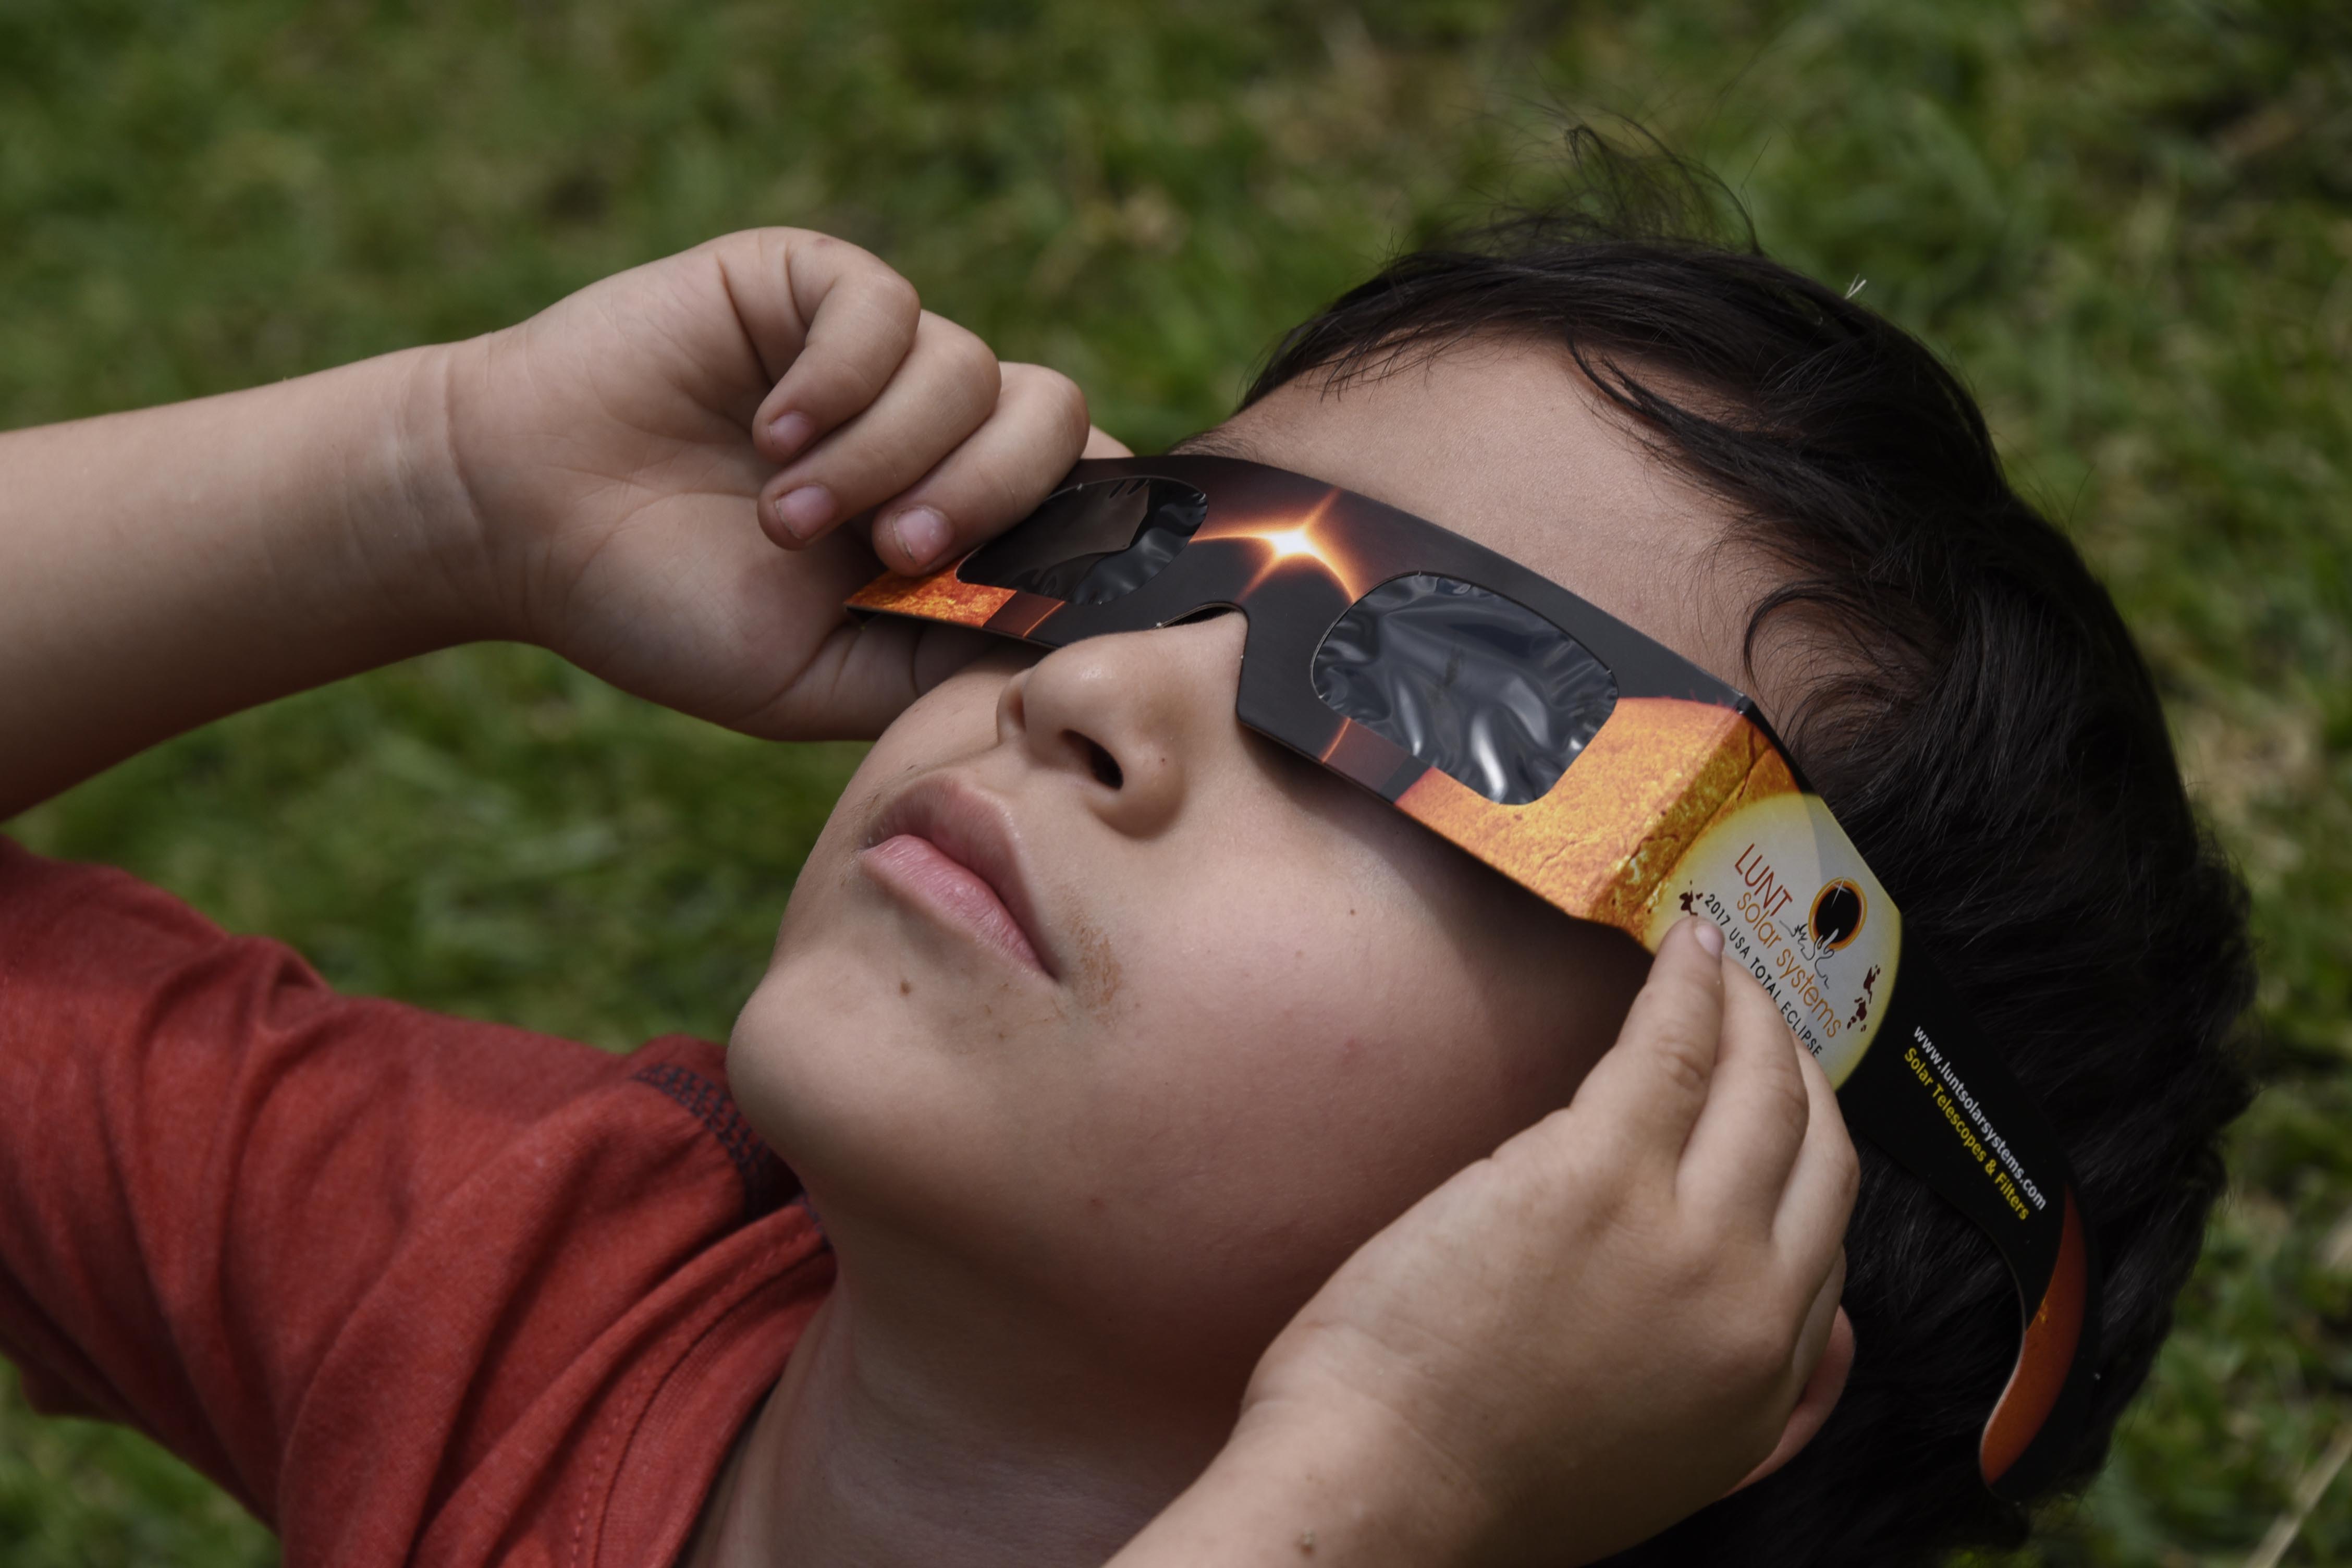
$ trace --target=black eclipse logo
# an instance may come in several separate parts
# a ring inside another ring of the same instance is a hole
[[[1866,917],[1866,899],[1858,885],[1850,879],[1838,879],[1822,885],[1812,902],[1809,918],[1810,929],[1818,946],[1824,952],[1835,952],[1849,944],[1860,931]]]

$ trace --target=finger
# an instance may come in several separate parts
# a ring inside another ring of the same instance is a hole
[[[1133,456],[1131,448],[1098,427],[1090,426],[1087,441],[1081,455],[1087,459],[1126,458]]]
[[[1790,1362],[1793,1403],[1773,1450],[1730,1489],[1736,1492],[1781,1468],[1813,1439],[1833,1412],[1853,1367],[1854,1340],[1851,1321],[1838,1303],[1845,1275],[1842,1253],[1835,1269],[1810,1310]]]
[[[1068,472],[1087,442],[1089,426],[1083,395],[1071,379],[1039,365],[1003,365],[1003,384],[995,410],[983,424],[909,489],[878,509],[872,535],[875,551],[894,571],[914,574],[959,555],[1031,513]]]
[[[1820,1266],[1819,1260],[1841,1250],[1859,1184],[1858,1159],[1833,1091],[1818,1062],[1801,1047],[1791,1046],[1800,1077],[1805,1085],[1811,1107],[1804,1140],[1784,1189],[1773,1222],[1774,1241],[1794,1266],[1808,1269]]]
[[[1570,1108],[1619,1162],[1660,1164],[1670,1173],[1677,1167],[1689,1134],[1708,1099],[1719,1047],[1723,998],[1720,932],[1709,922],[1693,917],[1668,931],[1614,1045],[1588,1075]]]
[[[841,521],[903,491],[977,429],[994,410],[1001,392],[1001,372],[992,351],[974,334],[928,311],[919,319],[912,346],[871,405],[771,479],[761,492],[760,513],[763,526],[777,542],[791,547],[813,542]]]
[[[1677,1194],[1746,1232],[1766,1235],[1774,1226],[1782,1194],[1808,1129],[1812,1100],[1796,1058],[1799,1048],[1777,1007],[1752,976],[1727,957],[1724,968],[1724,1023],[1712,1093],[1690,1136],[1677,1180]]]
[[[1811,1301],[1791,1357],[1791,1374],[1800,1391],[1815,1386],[1826,1350],[1833,1335],[1841,1331],[1841,1321],[1846,1318],[1841,1301],[1847,1273],[1846,1258],[1842,1247],[1832,1255],[1830,1265]],[[1851,1321],[1843,1323],[1843,1332],[1851,1337]]]
[[[728,295],[772,384],[752,418],[753,445],[769,462],[783,463],[869,405],[889,381],[914,342],[921,307],[913,285],[874,255],[846,242],[804,231],[770,228],[718,243]]]

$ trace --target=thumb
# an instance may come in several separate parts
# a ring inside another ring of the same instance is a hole
[[[1708,1097],[1720,1052],[1725,1004],[1721,935],[1712,922],[1691,917],[1669,931],[1612,1047],[1591,1069],[1571,1104],[1571,1112],[1617,1146],[1627,1165],[1664,1163],[1670,1171],[1676,1165]]]

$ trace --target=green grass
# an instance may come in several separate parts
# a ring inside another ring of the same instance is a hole
[[[2116,590],[2158,670],[2203,801],[2252,882],[2265,967],[2260,1019],[2273,1084],[2236,1135],[2237,1187],[2152,1386],[2086,1501],[2050,1521],[2038,1563],[2241,1563],[2352,1403],[2352,14],[2335,0],[1996,0],[1556,5],[1432,0],[1313,7],[1215,0],[545,5],[153,0],[0,0],[0,424],[25,424],[224,389],[507,322],[606,272],[736,226],[786,220],[876,247],[1007,355],[1054,363],[1089,387],[1100,422],[1140,446],[1213,422],[1275,334],[1380,258],[1524,178],[1549,102],[1631,112],[1739,187],[1775,253],[1871,300],[1949,353],[1984,399],[2014,470],[2079,538]],[[671,1027],[721,1034],[761,961],[786,888],[853,752],[762,747],[641,706],[525,650],[480,647],[390,670],[191,735],[15,823],[36,848],[124,863],[239,928],[291,939],[341,984],[619,1044]],[[0,1562],[220,1567],[272,1560],[266,1535],[135,1437],[34,1418],[0,1398]],[[2287,1562],[2352,1559],[2352,1479],[2320,1499]]]

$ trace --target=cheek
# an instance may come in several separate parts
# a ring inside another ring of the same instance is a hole
[[[1148,967],[1127,955],[1127,992],[1134,1005],[1087,1125],[1085,1164],[1097,1173],[1106,1210],[1131,1222],[1111,1240],[1107,1271],[1140,1267],[1163,1289],[1190,1293],[1202,1276],[1169,1279],[1168,1259],[1214,1258],[1217,1303],[1192,1302],[1193,1310],[1258,1310],[1268,1334],[1360,1244],[1430,1189],[1567,1097],[1582,1068],[1502,1015],[1507,992],[1488,985],[1423,908],[1380,907],[1366,890],[1349,896],[1280,900],[1277,879],[1254,874],[1232,892],[1256,891],[1254,901],[1212,897],[1194,908],[1191,940],[1172,944]],[[1150,1260],[1120,1241],[1150,1237]]]

